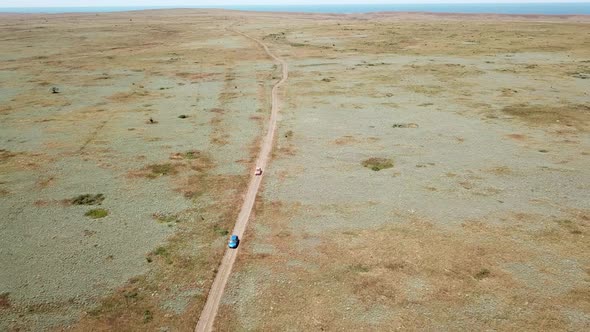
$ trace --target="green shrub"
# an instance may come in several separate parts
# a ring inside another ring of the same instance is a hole
[[[356,264],[350,265],[349,268],[352,271],[358,273],[365,273],[370,271],[370,269],[368,266],[358,263]]]
[[[157,212],[152,215],[154,219],[161,223],[178,223],[181,221],[180,220],[176,214],[166,213],[161,212]]]
[[[485,269],[480,270],[474,277],[479,280],[489,277],[491,273],[489,269],[483,268]]]
[[[384,158],[370,158],[368,159],[363,161],[362,164],[365,167],[369,168],[374,171],[379,171],[383,169],[386,169],[394,167],[393,160]]]
[[[99,205],[103,202],[105,198],[103,194],[83,194],[85,195],[80,195],[70,200],[71,204],[76,205]]]
[[[152,173],[147,176],[150,178],[155,178],[160,176],[171,175],[177,174],[176,166],[170,163],[165,163],[163,164],[157,164],[149,165],[148,168],[151,172]]]
[[[217,225],[214,225],[214,231],[218,234],[222,236],[225,236],[229,234],[229,230],[226,229]]]
[[[105,209],[94,209],[87,211],[84,215],[93,219],[98,219],[103,218],[107,216],[109,212]]]
[[[161,246],[157,248],[153,251],[153,253],[154,255],[166,257],[170,255],[169,254],[166,248],[162,246]]]
[[[150,310],[145,310],[144,315],[143,322],[146,323],[147,323],[153,320],[153,315]]]

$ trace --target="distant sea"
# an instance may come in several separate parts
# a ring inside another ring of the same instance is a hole
[[[479,4],[378,4],[321,5],[248,5],[193,7],[181,7],[194,9],[205,8],[214,8],[238,10],[253,11],[291,12],[326,13],[361,13],[390,11],[405,12],[463,13],[525,14],[539,14],[550,15],[579,14],[590,15],[590,2],[585,3],[503,3],[495,4],[491,3]],[[0,8],[0,12],[19,13],[77,13],[112,12],[157,9],[170,9],[179,7],[153,7],[143,6],[125,7],[27,7]]]

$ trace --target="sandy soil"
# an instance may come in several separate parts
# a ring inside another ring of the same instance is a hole
[[[240,253],[221,303],[214,330],[536,330],[586,330],[590,328],[590,166],[590,35],[587,16],[541,17],[473,15],[377,14],[352,16],[224,12],[190,10],[104,14],[8,15],[0,17],[0,142],[0,208],[3,216],[0,226],[0,330],[71,330],[188,331],[194,329],[226,246],[227,235],[237,217],[270,115],[271,86],[280,78],[280,70],[252,40],[223,28],[229,26],[261,40],[289,64],[275,147]],[[104,194],[100,205],[77,205],[81,194]],[[98,220],[84,214],[102,208],[109,214]],[[365,165],[382,158],[376,172]]]

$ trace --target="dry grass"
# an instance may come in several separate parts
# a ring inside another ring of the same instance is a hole
[[[526,330],[540,326],[549,329],[563,329],[568,325],[560,308],[571,305],[588,306],[587,291],[575,288],[555,296],[547,297],[541,292],[532,292],[506,269],[507,265],[533,261],[537,250],[523,247],[521,242],[529,236],[521,231],[516,233],[478,223],[479,227],[465,228],[465,232],[442,230],[414,216],[405,216],[406,222],[377,229],[344,232],[322,239],[322,243],[310,254],[305,250],[297,249],[306,235],[290,232],[281,235],[288,226],[289,216],[296,214],[298,207],[272,201],[272,204],[257,204],[259,219],[272,230],[262,238],[258,237],[252,241],[272,244],[278,252],[273,255],[256,255],[249,251],[244,259],[248,264],[250,271],[260,268],[271,269],[271,275],[282,281],[264,280],[264,290],[251,300],[239,316],[224,306],[217,326],[222,329],[236,327],[245,320],[242,315],[251,315],[251,329],[275,330],[287,325],[302,330],[327,328],[340,329],[359,329],[368,324],[361,317],[376,319],[372,326],[377,330],[406,329],[429,329],[443,326],[447,329],[470,329],[480,327],[483,322],[490,328],[505,330]],[[488,320],[488,311],[472,311],[481,299],[502,305],[497,307],[492,314],[503,319]],[[254,308],[273,308],[273,320],[264,319]],[[304,267],[289,268],[287,263],[295,260],[305,262],[307,266],[322,266],[318,270]],[[369,310],[376,307],[384,309],[378,317],[367,316]],[[524,302],[534,303],[523,315],[518,309]],[[300,319],[294,322],[290,317],[292,312],[298,312]],[[570,255],[580,256],[580,251],[570,251]],[[419,319],[426,314],[427,320]],[[543,274],[544,279],[552,274]],[[550,277],[557,282],[559,277]]]
[[[410,214],[393,219],[384,227],[373,228],[360,219],[353,229],[331,225],[327,234],[306,234],[334,210],[322,210],[320,203],[302,206],[295,202],[263,201],[256,204],[256,227],[248,232],[249,246],[243,246],[234,285],[226,299],[234,302],[222,306],[216,325],[217,330],[284,330],[286,326],[294,330],[482,330],[566,330],[572,324],[565,311],[571,309],[579,318],[589,305],[586,292],[560,278],[575,275],[572,271],[549,271],[547,266],[567,259],[583,264],[589,247],[582,242],[587,231],[580,218],[541,223],[536,215],[521,219],[511,216],[479,220],[454,228],[452,205],[448,211],[450,220],[427,220]],[[413,110],[407,105],[413,103],[446,112],[454,112],[453,107],[480,110],[495,108],[496,103],[483,103],[478,99],[502,97],[500,105],[517,104],[533,91],[519,88],[482,91],[476,82],[478,76],[505,61],[503,53],[570,51],[577,56],[587,56],[587,44],[575,30],[585,28],[586,24],[571,23],[467,21],[459,18],[429,22],[423,17],[412,22],[390,18],[381,21],[368,14],[365,21],[327,20],[281,32],[267,38],[276,49],[284,50],[293,61],[306,60],[306,71],[294,70],[290,94],[304,92],[318,98],[309,106],[292,97],[292,109],[303,110],[313,104],[328,109],[339,104],[333,100],[341,94],[347,97],[395,98],[401,88],[420,94],[401,93],[412,102],[399,102],[400,107],[391,110],[393,120],[398,112],[409,117],[399,121],[412,121],[431,109]],[[494,201],[500,214],[504,210],[502,193],[512,178],[523,176],[522,169],[498,160],[471,173],[445,166],[442,160],[436,162],[443,180],[427,187],[426,195]],[[309,62],[316,58],[337,58],[352,55],[370,58],[366,63],[346,65],[355,69],[348,78],[345,73],[308,72]],[[270,182],[273,192],[292,198],[280,188],[294,188],[305,183],[296,181],[295,163],[276,170],[279,180]],[[426,158],[428,147],[414,147],[406,138],[383,138],[384,151],[408,148],[399,159],[410,159],[413,154]],[[332,154],[342,147],[359,146],[359,154],[368,142],[361,134],[341,136],[342,131],[336,131],[338,136],[325,139]],[[377,61],[384,54],[434,55],[431,60],[416,56],[415,62],[432,61],[433,65],[398,66]],[[565,75],[564,68],[549,74],[543,66],[532,64],[507,66],[528,78]],[[524,148],[539,138],[523,129],[505,136],[502,143]],[[566,290],[553,296],[542,290],[530,290],[539,277]],[[477,135],[452,132],[452,140],[466,149],[477,141]],[[548,115],[530,121],[530,115],[507,114],[529,124],[546,126]],[[554,113],[561,113],[561,126],[573,125],[572,114],[563,117],[564,109],[559,105]],[[420,205],[421,196],[409,189],[399,195],[411,195],[410,204]],[[528,264],[536,271],[524,277],[512,271]],[[343,93],[338,86],[343,82],[361,82]],[[499,57],[486,65],[472,65],[489,56]],[[273,248],[271,254],[257,251],[256,246]],[[443,63],[461,57],[466,64]],[[392,136],[403,134],[401,130],[390,130]],[[355,100],[342,104],[352,109]],[[498,123],[506,118],[495,112]],[[330,86],[329,91],[319,91],[320,86]],[[359,119],[367,112],[359,107]],[[407,123],[398,123],[396,128],[404,128]],[[303,156],[307,148],[298,146]],[[564,35],[571,36],[571,40],[562,40]],[[339,47],[330,48],[333,40]],[[454,130],[463,130],[446,123]],[[387,91],[389,84],[397,87]],[[574,105],[574,113],[581,110]],[[330,82],[321,82],[327,76]]]
[[[165,163],[163,164],[153,164],[146,167],[146,168],[149,172],[146,176],[149,178],[156,178],[161,176],[172,175],[176,175],[178,172],[178,165],[176,164],[169,163]]]
[[[409,85],[405,87],[405,88],[413,92],[426,95],[429,96],[435,96],[441,94],[441,93],[446,90],[441,86],[433,85]]]
[[[10,308],[10,301],[9,296],[10,294],[5,292],[0,294],[0,309]]]
[[[509,167],[505,166],[496,166],[498,167],[493,167],[489,169],[488,169],[484,171],[495,175],[502,176],[511,175],[513,172]]]
[[[188,167],[190,170],[195,171],[201,173],[206,172],[215,166],[214,162],[209,154],[202,151],[196,150],[192,150],[180,153],[172,153],[169,159],[177,162],[175,163],[178,167],[178,169],[183,169]]]
[[[178,162],[172,163],[166,162],[166,163],[146,165],[143,169],[131,171],[128,173],[128,177],[133,178],[142,177],[150,179],[155,179],[164,176],[174,176],[178,174],[181,168],[185,168],[186,164]]]
[[[4,163],[8,161],[9,159],[13,158],[19,154],[15,153],[14,153],[4,149],[0,149],[0,162]]]
[[[332,144],[339,146],[343,146],[354,145],[365,143],[371,144],[375,143],[379,141],[379,138],[375,137],[358,137],[350,135],[346,135],[338,138],[333,141],[332,140]]]
[[[319,44],[315,47],[304,47],[309,51],[326,56],[336,56],[340,53],[383,54],[392,53],[408,55],[432,55],[451,54],[463,56],[472,56],[503,53],[538,51],[545,52],[572,51],[577,55],[586,55],[584,35],[577,32],[587,28],[586,23],[561,22],[557,30],[552,22],[534,22],[506,23],[507,18],[471,17],[447,15],[445,20],[441,15],[419,14],[412,18],[391,14],[367,14],[368,21],[352,22],[343,21],[337,22],[326,21],[319,24],[309,25],[296,30],[298,34],[312,35],[316,38],[334,39],[335,36],[344,36],[356,33],[365,35],[365,38],[339,38],[338,48],[332,48],[331,43]],[[292,34],[286,34],[285,39],[295,43],[303,41]],[[568,35],[567,41],[562,37]]]
[[[459,79],[465,77],[481,75],[484,72],[474,67],[461,64],[443,63],[444,64],[411,65],[407,65],[402,69],[405,76],[426,75],[432,75],[444,82],[447,82]]]
[[[551,125],[549,124],[572,127],[582,131],[587,131],[590,127],[590,106],[578,104],[569,104],[556,106],[525,104],[518,104],[504,107],[502,112],[515,117],[532,125],[538,126]]]

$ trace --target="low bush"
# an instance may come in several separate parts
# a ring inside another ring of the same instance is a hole
[[[93,219],[98,219],[106,217],[108,214],[108,210],[104,209],[94,209],[87,211],[84,215]]]
[[[374,171],[379,171],[385,169],[391,168],[394,166],[393,161],[392,159],[382,158],[377,158],[373,157],[363,161],[362,164],[365,167],[369,168]]]

